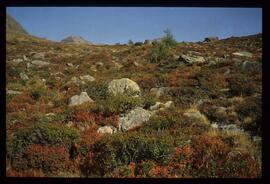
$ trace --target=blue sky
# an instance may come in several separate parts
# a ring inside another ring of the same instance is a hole
[[[208,36],[217,36],[220,38],[225,38],[233,36],[243,36],[262,32],[262,8],[206,8],[162,7],[8,7],[6,11],[12,15],[30,34],[56,41],[59,41],[70,35],[74,35],[81,36],[87,40],[96,43],[106,43],[110,44],[119,43],[127,43],[129,39],[136,41],[143,41],[146,39],[152,39],[160,37],[164,35],[164,31],[167,27],[171,30],[174,36],[177,41],[201,41]]]

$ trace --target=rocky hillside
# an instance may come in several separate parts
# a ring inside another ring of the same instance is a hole
[[[60,41],[63,43],[74,44],[92,44],[92,43],[87,41],[81,37],[79,36],[70,36]]]
[[[262,91],[262,34],[241,37],[234,37],[220,40],[216,38],[197,43],[189,42],[176,43],[165,38],[161,41],[135,45],[106,45],[70,44],[60,43],[16,33],[7,33],[6,82],[7,172],[7,176],[47,176],[70,177],[142,177],[261,177],[261,155]]]
[[[24,28],[13,18],[7,13],[6,16],[6,31],[9,32],[19,33],[24,34],[28,34]]]

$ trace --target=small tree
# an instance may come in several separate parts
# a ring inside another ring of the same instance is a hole
[[[129,45],[133,45],[133,41],[131,40],[129,40],[128,43]]]
[[[162,39],[163,43],[165,43],[166,46],[172,47],[176,46],[177,43],[173,36],[173,35],[170,29],[165,29],[167,30],[164,30],[165,35]]]

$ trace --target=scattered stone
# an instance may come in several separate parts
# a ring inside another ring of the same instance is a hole
[[[73,64],[71,63],[67,63],[67,66],[72,67],[73,67]]]
[[[81,92],[81,94],[79,95],[72,96],[70,99],[69,106],[73,106],[82,104],[86,102],[95,102],[88,96],[87,92]]]
[[[133,64],[138,67],[140,64],[135,61],[134,60]]]
[[[86,75],[78,77],[82,80],[89,81],[90,82],[95,81],[95,78],[89,75]]]
[[[181,61],[182,61],[189,64],[200,63],[204,63],[205,61],[205,60],[202,56],[188,55],[181,55],[178,60]]]
[[[247,57],[251,57],[254,55],[252,53],[245,51],[241,51],[232,53],[234,56],[238,56]]]
[[[24,61],[22,60],[24,59],[13,59],[12,62],[16,64],[18,64]]]
[[[216,129],[219,128],[219,127],[217,123],[213,123],[212,122],[211,127]]]
[[[117,132],[117,129],[115,127],[111,126],[104,126],[99,128],[98,128],[97,132],[100,133],[104,134],[107,133],[112,134]]]
[[[29,77],[23,72],[19,74],[21,79],[24,80],[29,80]]]
[[[164,108],[167,109],[174,107],[174,102],[172,101],[168,101],[164,104]]]
[[[108,91],[113,94],[115,95],[120,94],[125,94],[129,95],[136,96],[140,94],[140,89],[137,83],[127,78],[122,78],[120,79],[116,79],[111,81],[108,86]]]
[[[34,65],[41,67],[50,65],[50,63],[39,60],[33,60],[31,63]]]
[[[34,65],[30,63],[27,63],[26,65],[28,69],[33,67]]]
[[[28,61],[29,59],[24,55],[23,54],[23,59],[24,61]]]
[[[151,112],[152,111],[155,110],[159,110],[163,105],[164,104],[160,102],[156,102],[156,104],[150,107]]]
[[[145,122],[148,121],[153,114],[151,112],[144,109],[140,107],[138,107],[132,110],[128,113],[124,115],[125,116],[119,118],[119,130],[122,131],[126,131],[130,129],[135,127],[140,126]]]
[[[90,68],[90,70],[95,71],[93,72],[97,72],[96,66],[94,65],[93,64]]]
[[[103,62],[98,62],[94,64],[98,67],[100,67],[104,66],[104,63]]]
[[[71,121],[70,121],[65,125],[70,128],[74,126],[74,123]]]
[[[7,90],[6,93],[10,95],[16,95],[21,94],[21,92],[12,90]]]
[[[225,131],[239,132],[243,132],[243,129],[238,128],[236,124],[227,124],[229,125],[224,125],[220,126],[221,129]]]
[[[45,59],[45,52],[40,52],[42,53],[36,53],[32,56],[33,58],[34,59],[38,59],[36,60],[41,59],[41,60]]]

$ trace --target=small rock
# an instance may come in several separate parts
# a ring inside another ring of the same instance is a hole
[[[112,134],[117,132],[117,129],[115,127],[111,126],[104,126],[99,128],[98,128],[97,132],[100,133],[104,134],[107,133]]]
[[[164,104],[164,108],[167,109],[174,107],[174,102],[172,101],[168,101]]]
[[[24,55],[23,54],[23,59],[24,61],[28,61],[29,59]]]
[[[217,123],[213,123],[212,122],[211,127],[216,129],[219,128],[219,127]]]
[[[67,66],[72,67],[73,67],[73,64],[71,63],[67,63]]]
[[[72,96],[70,99],[69,106],[73,106],[82,104],[86,102],[94,102],[88,95],[86,92],[81,92],[81,94],[79,95]]]
[[[42,53],[36,53],[33,55],[33,59],[41,59],[41,60],[45,59],[45,52],[40,52]]]
[[[89,81],[90,82],[95,81],[95,78],[89,75],[86,75],[78,77],[82,80]]]
[[[72,121],[71,121],[70,121],[65,125],[70,128],[75,125],[74,124]]]
[[[21,73],[20,74],[20,78],[23,80],[29,80],[29,77],[23,72]]]
[[[33,65],[40,66],[38,67],[46,66],[50,65],[50,63],[39,60],[34,60],[31,62]]]
[[[151,112],[152,111],[155,110],[159,110],[163,105],[164,104],[160,102],[156,102],[156,104],[150,107]]]
[[[183,115],[188,117],[190,118],[194,118],[200,120],[201,123],[205,124],[209,124],[209,122],[206,116],[200,113],[201,112],[196,109],[192,108],[191,108],[187,110],[186,111]]]
[[[24,59],[13,59],[12,62],[18,64],[24,61],[22,60]]]
[[[12,90],[8,90],[7,89],[6,94],[13,95],[21,94],[21,92]]]
[[[241,52],[237,52],[231,53],[236,56],[248,57],[252,57],[254,55],[252,53],[245,51],[239,51]]]
[[[27,63],[26,65],[28,69],[33,67],[34,65],[30,63]]]

